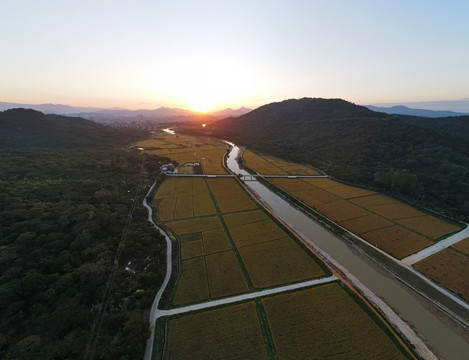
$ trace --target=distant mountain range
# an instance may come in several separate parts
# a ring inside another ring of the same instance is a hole
[[[145,109],[131,110],[120,108],[104,108],[82,107],[75,107],[67,105],[57,104],[38,104],[40,105],[3,102],[0,102],[0,111],[16,108],[24,108],[36,110],[48,114],[70,115],[79,116],[101,122],[107,122],[155,120],[185,120],[189,117],[202,115],[200,113],[188,110],[176,108],[162,107],[153,110]],[[238,109],[227,108],[222,110],[207,113],[207,116],[211,116],[215,119],[219,119],[227,117],[235,117],[240,116],[250,111],[248,108],[242,107]]]
[[[411,108],[401,105],[389,107],[382,107],[370,105],[365,105],[369,109],[378,112],[383,112],[389,114],[397,114],[415,116],[420,116],[434,118],[454,116],[460,116],[469,115],[469,113],[463,113],[451,111],[437,110],[417,109]]]

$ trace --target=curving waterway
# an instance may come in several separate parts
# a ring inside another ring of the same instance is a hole
[[[244,181],[245,185],[255,192],[266,206],[277,216],[290,225],[293,230],[304,235],[318,247],[326,252],[357,278],[376,295],[382,299],[415,329],[417,333],[423,336],[440,359],[455,360],[469,360],[469,343],[451,326],[431,311],[429,306],[424,306],[425,300],[395,278],[377,270],[375,266],[365,259],[348,245],[302,212],[294,207],[258,181],[249,180]],[[233,173],[243,175],[251,175],[239,167],[237,160],[240,151],[239,147],[227,142],[232,147],[227,160],[227,166]]]

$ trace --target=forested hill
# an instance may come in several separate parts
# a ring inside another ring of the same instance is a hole
[[[467,119],[449,118],[429,119],[379,113],[340,99],[318,99],[304,98],[299,100],[290,100],[266,105],[240,117],[222,120],[204,129],[212,136],[228,139],[240,144],[293,161],[311,164],[338,178],[355,183],[377,187],[404,196],[423,205],[459,218],[469,221],[469,152],[467,132],[455,135],[457,130],[451,121],[461,121],[467,125]]]
[[[70,117],[58,115],[47,115],[37,111],[29,109],[12,109],[0,113],[0,148],[44,147],[74,148],[85,147],[106,147],[123,145],[144,137],[145,135],[142,131],[138,130],[109,128],[85,119],[77,117]]]

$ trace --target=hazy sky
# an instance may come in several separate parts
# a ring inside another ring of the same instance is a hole
[[[0,101],[28,103],[61,103],[78,106],[153,108],[164,106],[192,108],[252,107],[287,98],[312,97],[339,97],[361,104],[391,102],[469,99],[469,1],[401,0],[268,0],[231,0],[0,0]]]

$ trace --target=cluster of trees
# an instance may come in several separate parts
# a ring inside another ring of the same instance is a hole
[[[305,98],[266,105],[238,118],[224,119],[202,130],[192,131],[201,134],[209,131],[211,136],[223,138],[289,160],[312,165],[339,179],[358,184],[379,188],[464,221],[469,222],[469,149],[467,145],[469,138],[469,117],[431,119],[378,113],[339,99],[309,99]]]
[[[107,129],[78,118],[82,131],[69,122],[52,124],[40,114],[37,118],[23,122],[20,116],[8,126],[0,119],[0,128],[10,128],[10,134],[21,134],[14,128],[23,128],[22,143],[0,140],[0,358],[17,359],[83,359],[87,345],[104,309],[103,321],[97,336],[94,358],[107,359],[142,359],[149,332],[149,312],[156,292],[163,279],[165,270],[165,241],[147,220],[147,211],[142,205],[142,200],[164,160],[155,156],[143,155],[136,150],[113,149],[115,144],[122,144],[136,134],[110,133]],[[54,136],[59,133],[76,145],[50,148]],[[34,130],[26,126],[29,121],[43,135],[34,138]],[[89,139],[82,140],[89,133],[98,142],[90,144]],[[122,246],[116,267],[115,263],[120,243]],[[102,300],[108,288],[109,295],[105,304]],[[74,133],[62,129],[68,127],[75,127]],[[125,238],[123,234],[126,221],[128,225]],[[8,138],[8,131],[1,136]]]
[[[157,289],[164,275],[164,241],[147,220],[147,210],[140,204],[150,182],[140,183],[142,156],[135,151],[109,150],[56,151],[24,149],[20,151],[0,150],[0,175],[1,181],[0,204],[0,357],[19,359],[51,359],[82,358],[93,326],[103,306],[102,300],[114,263],[118,246],[122,238],[123,228],[132,205],[136,203],[116,273],[111,285],[112,290],[96,350],[96,358],[111,359],[142,358],[148,333],[148,313]],[[145,163],[155,169],[159,159],[146,159]]]

